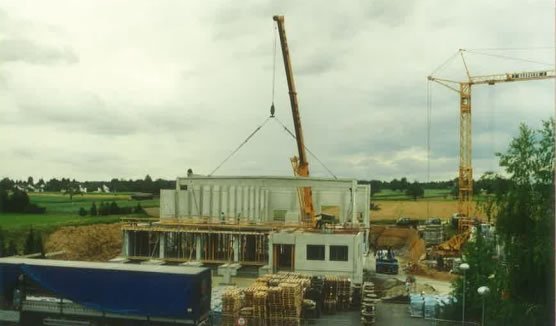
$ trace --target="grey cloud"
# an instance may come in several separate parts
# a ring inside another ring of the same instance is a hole
[[[372,20],[376,20],[386,25],[393,27],[399,26],[409,18],[415,6],[415,2],[411,1],[380,0],[374,0],[372,1],[368,1],[368,6],[366,12],[368,18]]]
[[[24,39],[6,39],[1,41],[0,42],[0,61],[7,62],[26,62],[34,64],[43,64],[47,65],[52,64],[71,64],[79,61],[78,57],[71,48],[66,47],[62,48],[57,48],[41,45],[30,40]]]

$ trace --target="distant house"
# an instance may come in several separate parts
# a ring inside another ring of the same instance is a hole
[[[149,200],[154,198],[154,195],[150,193],[135,193],[130,196],[132,200]]]
[[[102,191],[106,193],[109,193],[110,191],[109,187],[103,184],[102,187]]]
[[[79,191],[83,193],[87,193],[87,188],[82,186],[83,185],[79,185]]]

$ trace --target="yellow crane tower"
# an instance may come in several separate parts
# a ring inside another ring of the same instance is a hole
[[[471,97],[471,90],[473,85],[483,85],[481,84],[493,85],[499,83],[522,81],[550,79],[555,77],[555,70],[546,70],[506,73],[480,76],[471,76],[463,55],[463,49],[458,52],[462,57],[466,72],[467,80],[463,81],[456,81],[428,76],[428,80],[436,82],[458,93],[460,100],[460,130],[459,173],[459,191],[458,212],[460,216],[470,218],[472,210],[473,180],[472,157],[472,149],[471,132],[472,128],[471,111],[472,106]]]

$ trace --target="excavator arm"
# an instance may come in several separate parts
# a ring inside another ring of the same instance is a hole
[[[298,156],[291,159],[293,169],[296,176],[309,177],[309,167],[305,148],[300,116],[296,89],[287,41],[284,23],[284,16],[274,16],[273,19],[277,23],[282,53],[287,80],[291,108],[298,151]],[[313,206],[311,187],[305,187],[299,190],[299,196],[302,214],[302,223],[316,225],[316,219]]]

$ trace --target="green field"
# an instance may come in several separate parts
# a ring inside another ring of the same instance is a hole
[[[129,194],[93,194],[75,195],[71,201],[69,196],[58,193],[29,193],[31,202],[46,208],[46,214],[1,213],[0,214],[0,225],[6,238],[6,242],[12,239],[20,246],[29,230],[31,228],[46,235],[52,232],[62,226],[67,226],[86,225],[104,223],[114,223],[119,221],[123,217],[141,217],[145,216],[141,214],[126,215],[90,216],[79,216],[78,211],[82,207],[88,212],[93,202],[95,202],[98,208],[102,202],[110,204],[113,201],[117,203],[119,207],[136,207],[138,202],[130,199]],[[148,200],[139,201],[142,207],[158,207],[159,203],[158,199]]]
[[[372,196],[373,200],[412,200],[414,199],[406,195],[404,191],[395,191],[388,189],[384,189],[377,193]],[[425,189],[424,199],[447,200],[454,200],[450,194],[450,190],[446,189]]]

